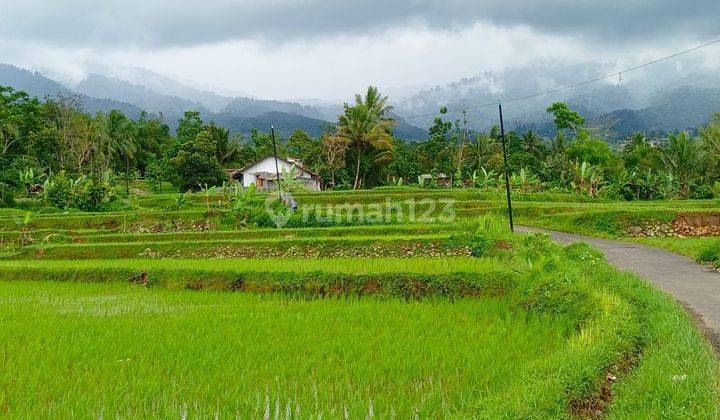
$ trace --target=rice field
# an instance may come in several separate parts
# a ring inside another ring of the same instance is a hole
[[[379,203],[432,199],[455,202],[456,219],[451,221],[355,220],[324,226],[314,218],[305,226],[270,227],[238,222],[226,210],[211,208],[207,197],[194,195],[187,209],[164,212],[173,195],[134,196],[127,211],[111,213],[38,212],[26,226],[16,225],[11,211],[0,211],[0,324],[0,416],[15,418],[118,417],[406,418],[671,417],[718,417],[720,366],[710,346],[678,304],[637,277],[611,269],[595,251],[581,244],[560,248],[541,235],[509,234],[502,219],[502,195],[472,191],[383,189],[375,191],[298,194],[298,201],[308,200],[337,212],[337,205],[369,207]],[[595,215],[663,214],[679,211],[675,202],[625,205],[561,194],[518,195],[518,217],[523,223],[535,220],[583,220]],[[710,211],[707,201],[686,202],[684,210]]]
[[[369,413],[432,416],[450,413],[469,416],[486,401],[522,380],[550,354],[559,351],[572,331],[573,321],[564,317],[548,318],[511,310],[499,299],[409,302],[395,299],[289,300],[281,297],[244,294],[221,295],[209,293],[142,289],[122,284],[69,284],[40,282],[18,283],[0,283],[0,315],[4,320],[1,355],[5,367],[0,375],[0,388],[5,389],[0,400],[7,416],[64,417],[76,412],[96,417],[112,413],[130,417],[233,416],[240,412],[255,417],[291,414],[360,417]]]

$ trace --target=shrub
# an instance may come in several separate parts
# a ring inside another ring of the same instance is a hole
[[[61,209],[65,209],[71,206],[72,200],[72,182],[68,177],[65,172],[61,172],[51,176],[44,182],[43,197],[48,204]]]
[[[697,260],[704,263],[713,263],[717,262],[720,257],[720,241],[713,241],[712,243],[700,249],[699,254],[698,252]]]
[[[83,176],[74,180],[70,179],[65,172],[61,172],[51,176],[46,181],[44,185],[43,197],[48,204],[61,209],[73,208],[77,208],[84,211],[106,211],[112,208],[119,200],[117,189],[113,184],[112,177],[108,174],[102,176],[92,175],[88,177]]]

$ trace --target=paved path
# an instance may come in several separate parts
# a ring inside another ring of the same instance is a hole
[[[644,278],[686,305],[702,319],[712,335],[717,338],[720,333],[720,274],[686,257],[660,249],[632,243],[589,237],[573,234],[526,227],[518,227],[517,231],[537,231],[549,234],[555,241],[566,244],[574,242],[584,242],[605,253],[608,261],[619,269],[632,271]]]

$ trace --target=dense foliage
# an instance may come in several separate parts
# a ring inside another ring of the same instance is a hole
[[[170,184],[180,192],[222,185],[228,179],[224,168],[240,168],[274,151],[271,134],[253,130],[248,138],[202,120],[198,112],[186,112],[173,136],[162,116],[144,114],[136,121],[128,118],[119,111],[89,115],[83,111],[78,98],[63,95],[42,101],[7,87],[0,87],[0,197],[5,205],[12,205],[16,198],[43,194],[47,204],[62,208],[69,206],[96,210],[106,207],[124,192],[129,193],[130,180],[144,177],[157,193]],[[586,127],[584,117],[563,103],[556,103],[547,108],[557,127],[557,135],[551,139],[542,137],[532,131],[506,133],[511,186],[514,190],[525,193],[547,190],[623,199],[709,198],[716,193],[715,183],[720,179],[720,112],[709,125],[694,132],[669,133],[666,138],[649,138],[638,132],[615,149],[611,147],[598,127]],[[314,138],[298,129],[288,139],[276,138],[279,155],[299,157],[306,168],[320,175],[326,188],[355,189],[389,185],[418,184],[425,187],[471,187],[489,190],[502,188],[503,158],[499,127],[494,127],[487,133],[468,130],[466,114],[454,121],[446,119],[447,110],[443,109],[430,130],[427,141],[403,141],[392,136],[395,121],[390,117],[388,98],[370,86],[364,96],[357,95],[353,104],[347,104],[336,125],[328,124],[320,138]],[[81,180],[83,194],[95,195],[84,205],[78,197],[66,180]]]

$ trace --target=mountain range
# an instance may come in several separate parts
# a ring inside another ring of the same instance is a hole
[[[425,116],[399,121],[394,130],[396,136],[410,140],[427,138],[427,128],[433,124],[434,114],[444,105],[452,111],[442,118],[453,120],[463,117],[452,110],[469,108],[466,113],[469,128],[483,132],[498,123],[497,98],[505,99],[503,109],[507,128],[521,131],[533,129],[546,136],[554,135],[554,124],[545,110],[550,103],[563,100],[586,117],[588,126],[602,131],[612,139],[620,139],[637,131],[644,131],[650,134],[697,128],[707,123],[713,114],[720,111],[720,81],[715,70],[705,69],[691,62],[684,62],[683,66],[662,64],[654,68],[572,89],[565,89],[516,101],[508,100],[538,92],[552,91],[566,85],[612,73],[613,65],[589,63],[566,66],[541,63],[533,66],[507,69],[499,72],[485,72],[444,85],[423,89],[393,103],[395,117],[421,115]],[[314,101],[285,101],[258,99],[241,92],[218,93],[219,89],[199,88],[144,69],[135,68],[115,70],[110,74],[91,73],[75,86],[66,86],[39,73],[0,63],[0,85],[7,85],[41,98],[62,95],[79,95],[85,111],[92,113],[118,109],[134,119],[143,111],[153,114],[161,114],[173,130],[184,111],[199,111],[205,121],[217,123],[243,135],[255,128],[266,132],[273,124],[281,136],[287,136],[298,127],[316,137],[342,112],[342,104]]]
[[[545,110],[552,102],[563,101],[586,118],[588,127],[602,131],[612,140],[620,140],[637,131],[660,135],[671,131],[694,130],[710,121],[714,113],[720,112],[720,80],[716,69],[708,68],[690,60],[679,62],[663,63],[627,74],[614,74],[617,65],[589,63],[567,66],[551,64],[538,64],[533,66],[509,69],[499,72],[487,72],[445,85],[422,90],[397,104],[395,110],[402,115],[432,114],[445,105],[450,110],[468,108],[466,116],[469,128],[484,131],[499,122],[497,100],[502,98],[506,129],[521,131],[533,129],[547,136],[554,135],[555,127],[552,118]],[[561,89],[584,80],[598,79],[608,75],[614,75],[597,82],[569,89]],[[434,116],[413,119],[412,123],[422,127],[430,126]],[[451,112],[445,119],[461,119],[463,114]],[[535,93],[552,92],[535,97]],[[475,107],[478,103],[489,106]],[[516,102],[513,98],[525,98]]]
[[[247,134],[253,129],[268,131],[273,125],[280,136],[288,137],[298,127],[313,136],[320,136],[327,125],[336,120],[337,114],[331,115],[326,107],[322,108],[293,102],[257,99],[248,97],[228,97],[202,90],[145,70],[133,74],[135,79],[147,84],[139,84],[113,77],[92,73],[72,88],[50,79],[39,73],[0,63],[0,85],[9,86],[40,98],[53,97],[60,95],[78,95],[85,111],[91,113],[104,112],[116,109],[135,119],[143,112],[163,116],[167,124],[174,130],[177,126],[177,122],[186,111],[198,111],[205,121],[221,125],[235,132]],[[421,139],[427,136],[426,130],[401,122],[394,128],[395,136],[406,139]],[[341,112],[343,107],[338,106],[336,111]]]

